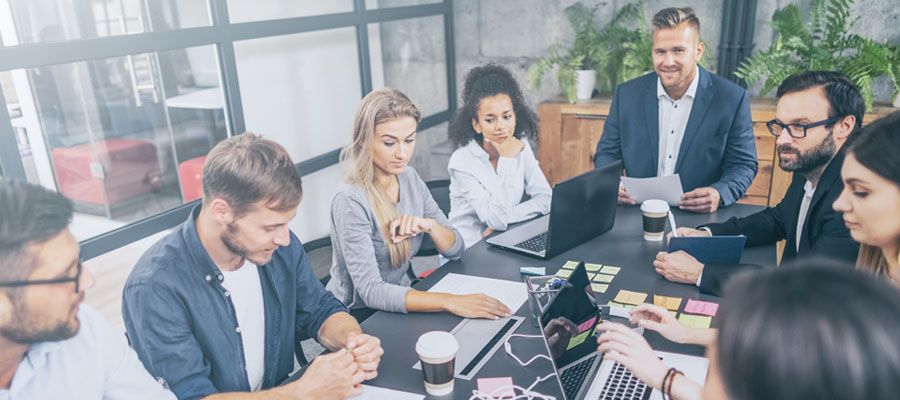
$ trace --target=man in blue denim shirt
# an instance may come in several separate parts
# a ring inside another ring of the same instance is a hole
[[[275,142],[247,133],[224,140],[211,150],[203,167],[203,204],[195,208],[186,222],[155,244],[141,257],[128,279],[123,294],[123,314],[129,337],[142,362],[151,374],[164,381],[180,399],[278,396],[288,398],[347,398],[361,393],[361,381],[374,378],[382,351],[379,340],[364,333],[345,307],[316,280],[300,241],[289,231],[288,223],[295,216],[302,192],[300,175],[284,148]],[[334,353],[316,358],[299,381],[277,387],[294,368],[294,352],[300,339],[315,338]],[[258,392],[229,395],[224,392]]]

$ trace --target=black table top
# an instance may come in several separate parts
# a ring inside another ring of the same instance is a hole
[[[454,273],[508,280],[523,281],[519,267],[545,266],[548,274],[552,274],[568,260],[582,261],[622,267],[605,294],[598,295],[603,304],[614,298],[620,289],[649,293],[647,301],[652,302],[652,294],[683,298],[681,312],[688,298],[718,302],[718,297],[700,294],[696,286],[666,281],[653,270],[652,261],[658,252],[666,250],[664,242],[650,242],[643,239],[640,211],[638,207],[619,206],[617,210],[615,225],[611,230],[585,243],[548,260],[542,260],[491,247],[483,241],[466,250],[461,260],[447,263],[414,286],[417,290],[427,290],[448,273]],[[366,384],[421,394],[425,394],[421,372],[412,368],[416,361],[415,342],[420,335],[431,330],[450,330],[461,321],[460,317],[447,313],[414,313],[406,314],[377,312],[362,323],[363,330],[381,340],[384,351],[377,377]],[[525,367],[519,365],[501,347],[481,369],[476,377],[499,377],[512,376],[515,385],[527,387],[537,378],[552,374],[552,365],[547,359],[540,359]],[[760,206],[738,204],[718,210],[715,214],[696,214],[674,210],[677,225],[694,227],[705,223],[720,222],[734,216],[745,216],[761,210]],[[655,332],[647,331],[645,337],[654,349],[703,356],[703,348],[699,346],[675,344],[664,339]],[[513,351],[521,360],[526,361],[536,354],[548,354],[541,338],[514,338],[511,342]],[[776,256],[775,245],[746,248],[741,261],[774,267]],[[469,398],[473,389],[477,388],[476,379],[470,380],[456,379],[453,393],[439,398]],[[514,333],[536,335],[540,333],[530,317],[529,305],[525,303],[515,314],[526,318]],[[562,398],[555,377],[535,385],[534,391]]]

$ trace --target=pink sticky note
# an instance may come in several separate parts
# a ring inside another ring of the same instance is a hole
[[[578,326],[578,333],[580,333],[584,331],[593,327],[595,320],[596,322],[596,317],[594,317],[587,321],[586,321]]]
[[[716,315],[719,304],[715,303],[693,300],[688,298],[688,302],[685,306],[684,312],[695,314],[699,314],[711,316],[711,317]]]
[[[478,378],[477,383],[478,391],[486,394],[496,399],[507,398],[512,398],[516,396],[513,387],[513,381],[511,377],[499,377],[497,378]]]

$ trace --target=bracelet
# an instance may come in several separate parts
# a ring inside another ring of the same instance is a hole
[[[663,380],[660,388],[660,392],[662,392],[662,396],[663,400],[667,400],[666,384],[674,372],[676,368],[670,368],[666,373]]]
[[[671,400],[671,392],[674,380],[677,375],[685,375],[681,372],[674,368],[671,368],[672,373],[668,382],[668,387],[666,391],[664,391],[664,397],[667,395]]]

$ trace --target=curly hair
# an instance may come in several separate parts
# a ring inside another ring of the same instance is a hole
[[[481,141],[482,136],[473,129],[471,120],[477,119],[477,111],[482,99],[500,94],[507,94],[511,100],[516,119],[516,128],[513,136],[520,139],[524,136],[534,144],[538,139],[538,118],[535,112],[528,108],[517,81],[507,69],[500,65],[493,63],[471,69],[466,75],[462,97],[462,105],[457,111],[449,126],[448,137],[455,149],[465,146],[473,139]]]

